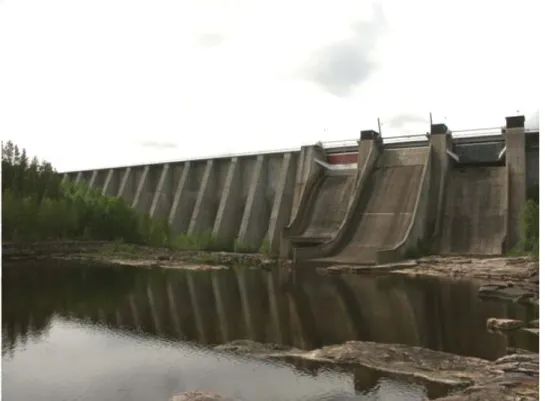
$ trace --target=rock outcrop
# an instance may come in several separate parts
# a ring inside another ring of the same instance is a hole
[[[416,379],[448,386],[459,391],[453,395],[441,398],[442,401],[461,401],[480,400],[503,401],[519,399],[524,400],[538,400],[539,362],[539,354],[526,352],[507,355],[493,362],[478,358],[461,356],[414,346],[355,341],[349,341],[342,344],[329,346],[310,351],[306,351],[268,344],[262,344],[247,340],[238,340],[215,348],[219,350],[247,354],[262,358],[277,358],[289,360],[310,361],[335,364],[362,366],[381,372],[409,379]]]

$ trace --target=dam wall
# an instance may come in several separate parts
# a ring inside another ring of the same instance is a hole
[[[469,136],[451,131],[443,124],[432,125],[429,133],[416,139],[395,141],[371,130],[361,132],[360,139],[334,147],[318,143],[295,150],[92,170],[64,173],[64,180],[87,184],[105,195],[121,197],[137,211],[168,220],[175,234],[193,236],[208,233],[221,243],[238,245],[246,250],[266,250],[277,256],[349,263],[382,263],[400,259],[426,243],[431,243],[434,253],[490,255],[504,253],[518,242],[518,221],[528,197],[536,197],[539,183],[539,132],[524,129],[524,116],[506,117],[506,125],[493,134]]]
[[[309,160],[315,155],[314,146],[296,151],[189,161],[65,173],[64,179],[79,183],[86,183],[92,188],[100,190],[105,195],[120,197],[139,211],[155,217],[167,219],[171,225],[175,234],[196,235],[202,233],[211,233],[217,240],[234,241],[247,248],[259,249],[262,245],[273,251],[278,251],[283,227],[289,222],[292,206],[297,201],[298,195],[313,167]]]

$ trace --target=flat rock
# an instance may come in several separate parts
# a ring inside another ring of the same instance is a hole
[[[520,328],[524,326],[523,322],[519,320],[511,319],[489,318],[487,321],[487,328],[493,330],[505,331],[509,331]]]
[[[271,343],[261,343],[250,340],[240,339],[227,343],[219,345],[213,348],[220,351],[225,351],[243,354],[248,354],[257,356],[261,355],[272,356],[279,353],[283,355],[284,353],[297,354],[304,352],[297,349],[282,345]]]
[[[262,344],[246,340],[238,340],[216,347],[216,349],[240,352],[267,358],[278,358],[295,361],[312,361],[322,363],[363,366],[387,374],[391,374],[409,379],[421,379],[428,382],[442,384],[457,389],[457,393],[440,399],[442,401],[455,401],[488,400],[492,401],[537,400],[539,369],[539,354],[527,352],[509,354],[493,362],[478,358],[462,356],[423,348],[398,344],[388,344],[371,342],[351,341],[310,351],[304,351],[274,344]]]
[[[506,300],[515,300],[519,301],[533,297],[533,294],[529,291],[517,286],[499,285],[487,284],[489,285],[484,285],[479,288],[479,297],[484,298]]]
[[[231,399],[223,397],[213,393],[201,391],[191,391],[175,395],[170,398],[170,401],[235,401]]]

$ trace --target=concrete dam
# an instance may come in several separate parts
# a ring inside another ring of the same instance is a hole
[[[433,254],[452,255],[500,255],[517,243],[519,217],[528,196],[539,184],[539,132],[524,129],[524,116],[506,117],[506,125],[484,135],[452,132],[443,124],[432,125],[429,133],[398,141],[381,137],[376,131],[362,131],[359,140],[337,146],[319,143],[288,151],[226,157],[63,173],[66,181],[83,182],[107,195],[121,197],[139,211],[168,220],[176,234],[195,235],[206,232],[221,240],[234,241],[247,249],[266,250],[273,255],[304,260],[353,264],[385,263],[403,259],[408,252],[427,243]]]

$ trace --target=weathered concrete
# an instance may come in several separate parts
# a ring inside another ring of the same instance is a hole
[[[200,186],[198,195],[189,226],[188,232],[190,235],[211,230],[215,215],[214,200],[214,194],[217,178],[215,168],[214,169],[215,160],[212,159],[207,161],[205,172]]]
[[[257,164],[254,171],[250,187],[250,191],[247,198],[240,228],[237,239],[237,244],[244,247],[248,247],[252,249],[259,249],[261,245],[259,241],[263,238],[266,231],[269,215],[265,197],[266,193],[267,167],[264,156],[261,155],[257,157]]]
[[[131,167],[127,167],[124,172],[122,178],[117,195],[117,197],[123,198],[127,203],[129,198],[132,202],[133,197],[131,193],[128,193],[129,180],[131,177],[132,169]]]
[[[426,241],[429,212],[429,203],[430,195],[432,151],[431,147],[429,147],[426,159],[418,188],[418,192],[413,209],[411,219],[404,235],[399,240],[399,241],[389,248],[380,250],[377,253],[376,259],[378,263],[386,263],[403,259],[409,251],[414,250],[418,247],[421,241]]]
[[[335,236],[330,240],[316,247],[308,247],[294,248],[293,253],[294,259],[302,259],[323,258],[338,252],[339,248],[345,244],[345,237],[353,233],[355,216],[358,211],[358,207],[363,199],[370,195],[368,188],[371,175],[375,167],[380,154],[381,141],[377,133],[370,133],[364,130],[359,145],[358,165],[360,169],[354,191],[349,203],[348,210],[342,223]]]
[[[107,176],[102,189],[102,194],[106,196],[112,196],[113,194],[113,190],[115,187],[113,182],[114,178],[115,170],[113,169],[109,169],[108,172]]]
[[[516,245],[519,216],[529,194],[537,197],[539,145],[538,133],[524,133],[524,118],[508,118],[503,138],[499,134],[492,139],[457,141],[443,124],[432,125],[428,143],[424,139],[415,145],[392,146],[385,143],[374,131],[362,131],[357,151],[354,146],[324,149],[321,144],[302,147],[300,151],[294,151],[114,168],[63,173],[63,180],[84,183],[106,195],[120,197],[139,211],[160,218],[167,218],[175,234],[197,235],[206,232],[223,240],[235,242],[241,247],[261,250],[283,257],[295,254],[300,258],[321,258],[338,254],[350,243],[366,253],[348,257],[359,262],[397,259],[420,242],[434,243],[437,251],[441,251],[441,241],[455,237],[444,234],[449,230],[457,231],[466,213],[460,205],[470,208],[478,204],[486,204],[471,222],[473,249],[451,247],[446,253],[500,253]],[[499,155],[495,166],[470,166],[477,174],[464,174],[455,168],[456,150],[476,146],[471,152],[473,162],[488,144],[501,147],[504,139],[506,150]],[[397,201],[407,203],[402,211],[389,208]],[[293,251],[290,238],[304,240]],[[330,168],[326,160],[335,161],[341,168]],[[500,221],[503,217],[503,225],[482,223],[489,220]],[[500,247],[496,237],[499,232],[505,233]],[[353,177],[341,177],[351,169],[356,169]],[[402,184],[407,186],[410,192],[403,192]],[[506,167],[499,166],[505,159]],[[495,217],[489,216],[493,208]]]
[[[278,254],[287,258],[289,250],[286,242],[282,243],[283,235],[283,228],[289,220],[293,197],[295,175],[294,162],[295,156],[291,153],[286,153],[283,158],[282,167],[269,222],[269,228],[265,240],[266,245],[273,254]]]
[[[192,210],[192,204],[191,199],[187,194],[189,191],[189,175],[192,168],[192,162],[188,161],[183,164],[183,169],[176,183],[176,188],[170,210],[168,220],[174,232],[178,233],[187,231]]]
[[[452,137],[450,131],[446,125],[442,124],[436,124],[431,127],[430,143],[431,149],[431,163],[428,214],[427,218],[428,220],[427,235],[433,241],[440,233],[446,185],[450,163],[450,159],[448,153],[452,148]]]
[[[231,241],[235,237],[238,226],[237,225],[240,220],[239,214],[241,199],[241,183],[240,162],[238,158],[232,158],[230,163],[226,181],[223,188],[223,192],[221,198],[213,229],[213,235],[218,239],[222,241]]]
[[[524,116],[506,118],[505,140],[507,150],[506,163],[509,183],[508,200],[508,204],[509,224],[507,238],[507,247],[511,248],[515,246],[518,240],[518,222],[526,201],[526,148],[524,128]]]
[[[147,184],[150,167],[149,166],[145,166],[142,171],[139,178],[137,188],[132,203],[132,207],[140,211],[146,211],[143,196],[145,186]]]
[[[167,198],[170,196],[171,188],[167,179],[171,171],[170,164],[165,164],[162,169],[162,171],[154,193],[152,203],[148,214],[152,217],[164,217],[166,213],[166,205],[169,203]]]
[[[343,263],[377,263],[379,256],[379,251],[395,247],[402,242],[406,235],[418,204],[419,193],[424,184],[423,177],[424,168],[429,158],[429,147],[413,148],[389,150],[384,150],[378,161],[378,169],[370,175],[367,185],[359,189],[367,192],[367,196],[361,197],[357,209],[351,219],[354,225],[344,238],[343,243],[327,260]],[[390,258],[391,254],[384,257]]]
[[[507,186],[506,167],[470,167],[453,169],[449,174],[439,246],[438,252],[442,255],[458,254],[473,255],[498,255],[502,254],[506,234],[505,223],[505,218],[507,211]]]
[[[314,162],[315,159],[325,161],[326,157],[323,148],[319,145],[314,145],[302,147],[299,155],[293,199],[293,205],[291,214],[292,218],[297,212],[297,210],[300,206],[300,202],[302,195],[305,191],[308,183],[313,181],[308,178],[317,174],[320,168]]]

